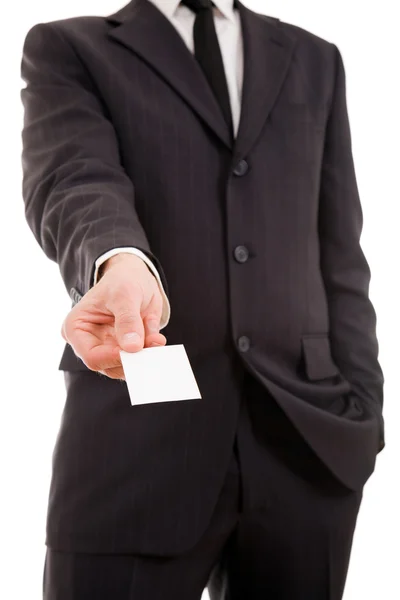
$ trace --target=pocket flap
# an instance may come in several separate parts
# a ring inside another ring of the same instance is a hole
[[[90,371],[83,361],[77,357],[72,348],[69,344],[66,344],[61,359],[58,370],[69,371]]]
[[[302,336],[302,345],[305,367],[308,379],[313,380],[318,380],[333,377],[339,374],[339,370],[332,358],[329,338],[327,334],[310,334]]]

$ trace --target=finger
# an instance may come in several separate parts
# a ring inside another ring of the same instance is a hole
[[[158,336],[160,328],[160,323],[162,312],[163,301],[160,294],[155,294],[147,311],[143,319],[145,340],[145,345],[147,346],[153,341],[155,341],[160,338]]]
[[[62,324],[61,331],[61,336],[63,337],[64,341],[68,342],[66,335],[65,326],[65,318]]]
[[[82,359],[88,367],[92,370],[100,372],[110,369],[121,369],[121,365],[120,350],[119,346],[112,347],[101,344],[93,347],[88,351],[83,354]]]
[[[143,318],[144,330],[145,338],[151,335],[157,334],[159,333],[160,325],[160,318],[161,317],[156,314],[152,314]]]
[[[121,361],[119,352],[120,348],[110,336],[106,342],[100,332],[101,326],[92,324],[90,331],[86,331],[82,329],[75,330],[69,342],[75,353],[85,364],[88,368],[94,371],[101,371],[108,368],[121,368]]]
[[[115,334],[117,342],[121,349],[128,352],[135,352],[142,349],[144,345],[144,327],[140,312],[142,300],[142,293],[139,289],[138,291],[122,297],[114,301],[110,308],[113,311],[115,319]]]
[[[103,369],[105,370],[100,371],[101,374],[108,377],[112,379],[124,380],[125,382],[125,375],[122,367],[118,367],[120,368]]]
[[[159,333],[157,334],[152,334],[149,336],[145,338],[145,347],[151,347],[162,346],[166,345],[167,340],[165,336],[163,334]]]
[[[62,335],[69,345],[70,344],[74,352],[84,363],[90,370],[97,371],[107,368],[120,367],[121,363],[119,351],[120,349],[115,340],[115,334],[114,321],[111,314],[109,324],[89,322],[87,314],[82,317],[82,311],[77,312],[72,309],[65,319],[62,326]]]

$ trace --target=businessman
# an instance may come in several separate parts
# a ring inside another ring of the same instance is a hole
[[[297,27],[255,12],[234,0],[134,0],[107,18],[87,16],[36,24],[27,34],[23,49],[23,191],[27,222],[47,257],[56,262],[73,304],[61,327],[66,346],[59,366],[66,380],[66,400],[54,454],[47,523],[44,600],[199,600],[207,587],[212,600],[340,600],[343,596],[354,532],[365,483],[375,470],[376,456],[384,448],[383,377],[379,363],[375,312],[369,298],[370,271],[360,245],[362,214],[353,162],[342,56],[335,45]],[[184,344],[203,398],[131,406],[119,352],[166,344]]]

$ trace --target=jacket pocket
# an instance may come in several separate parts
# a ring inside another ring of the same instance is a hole
[[[76,356],[72,348],[69,344],[66,344],[61,359],[58,370],[69,371],[91,371],[85,364],[81,359]]]
[[[304,363],[307,378],[312,381],[326,379],[340,374],[338,367],[334,362],[331,353],[330,343],[328,334],[323,333],[321,334],[304,334],[301,338]]]

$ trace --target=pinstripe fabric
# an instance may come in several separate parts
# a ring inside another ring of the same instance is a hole
[[[225,72],[229,90],[234,129],[236,135],[240,117],[240,108],[243,79],[243,53],[240,17],[234,6],[233,0],[217,0],[215,4],[219,9],[215,11],[214,20],[224,61]],[[150,0],[165,15],[181,36],[190,51],[194,54],[194,36],[193,32],[195,16],[193,12],[183,5],[179,5],[179,0]],[[166,326],[170,317],[170,306],[158,273],[151,261],[135,248],[116,248],[102,255],[96,260],[96,266],[94,274],[94,285],[97,281],[98,268],[111,255],[124,251],[133,253],[140,256],[147,264],[157,279],[163,299],[163,310],[160,325],[160,329]]]
[[[243,391],[246,402],[241,406],[239,443],[246,452],[240,454],[239,462],[233,452],[215,508],[205,531],[196,544],[186,552],[172,558],[124,554],[61,552],[47,549],[44,578],[44,600],[168,600],[199,600],[206,585],[212,600],[263,600],[267,598],[283,600],[341,600],[348,568],[353,535],[363,491],[350,491],[338,486],[321,463],[317,461],[297,432],[274,403],[266,402],[265,390],[250,375],[244,383]],[[250,476],[264,497],[256,509],[245,510],[248,499],[241,497],[241,480],[244,475]],[[253,443],[261,431],[264,443]],[[254,426],[248,429],[250,414]],[[126,521],[126,527],[131,528],[131,521]],[[307,539],[307,552],[303,541]],[[251,468],[246,464],[249,459]]]
[[[164,331],[169,344],[185,343],[204,399],[131,408],[125,384],[90,372],[67,345],[59,366],[66,376],[67,400],[55,452],[46,542],[54,548],[177,554],[194,544],[206,527],[221,488],[232,447],[240,403],[240,385],[244,370],[250,371],[277,402],[330,471],[349,489],[359,489],[373,472],[377,453],[385,445],[382,412],[383,376],[377,359],[376,316],[368,296],[369,269],[359,244],[362,216],[354,171],[345,96],[345,76],[341,57],[335,46],[299,28],[252,12],[239,2],[245,53],[244,81],[241,116],[237,138],[232,147],[226,125],[199,66],[170,22],[148,0],[135,0],[110,17],[82,17],[37,25],[28,32],[23,49],[22,75],[28,85],[22,92],[25,114],[23,137],[24,196],[27,221],[47,257],[57,262],[65,285],[73,298],[88,291],[96,258],[113,247],[136,246],[156,264],[172,307],[171,319]],[[248,249],[248,259],[240,262],[233,250],[240,245]]]

